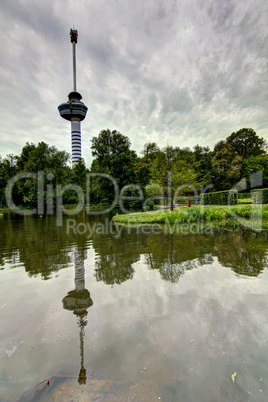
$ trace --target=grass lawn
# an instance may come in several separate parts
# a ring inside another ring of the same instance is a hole
[[[164,210],[145,212],[126,214],[118,214],[113,217],[113,221],[116,223],[146,224],[163,223],[187,223],[196,222],[200,220],[208,221],[213,220],[218,220],[236,216],[237,215],[243,218],[259,218],[268,219],[268,205],[243,205],[228,206],[202,206],[202,205],[187,207],[189,206],[177,208],[172,211],[168,210]]]
[[[252,199],[250,198],[246,198],[242,199],[238,199],[238,204],[252,204]]]

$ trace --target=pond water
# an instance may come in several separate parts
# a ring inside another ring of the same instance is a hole
[[[108,216],[89,216],[83,213],[71,219],[64,217],[63,226],[57,227],[54,217],[21,217],[6,213],[0,222],[0,401],[118,401],[222,401],[267,401],[268,273],[268,244],[266,231],[257,233],[236,227],[236,231],[218,228],[188,233],[153,227],[118,227],[113,225]]]

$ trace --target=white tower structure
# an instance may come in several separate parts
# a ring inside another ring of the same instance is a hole
[[[65,103],[59,104],[58,108],[60,115],[65,119],[71,121],[71,130],[72,152],[72,162],[73,168],[82,154],[81,149],[81,121],[85,118],[88,109],[86,105],[81,101],[82,97],[80,93],[77,92],[76,79],[76,48],[78,33],[76,29],[70,29],[70,36],[72,45],[73,61],[73,90],[68,96],[69,100]]]

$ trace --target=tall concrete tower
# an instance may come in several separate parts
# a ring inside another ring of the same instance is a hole
[[[69,93],[68,98],[70,99],[65,103],[63,103],[58,106],[59,114],[65,119],[71,121],[71,129],[72,151],[72,162],[73,168],[81,156],[81,126],[80,122],[85,119],[88,108],[82,101],[81,103],[82,95],[77,91],[76,80],[76,48],[78,33],[76,29],[70,29],[70,37],[72,45],[73,61],[73,91]]]

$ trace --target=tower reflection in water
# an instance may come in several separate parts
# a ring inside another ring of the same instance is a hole
[[[67,296],[62,299],[64,309],[71,311],[78,317],[78,325],[80,329],[80,346],[81,366],[78,379],[78,383],[81,385],[86,383],[86,370],[84,367],[84,339],[85,333],[84,329],[87,324],[87,317],[88,311],[86,310],[94,304],[87,289],[85,289],[85,278],[84,259],[80,258],[79,248],[75,247],[74,253],[75,275],[75,289],[68,292]]]

